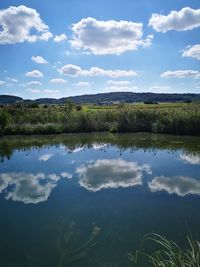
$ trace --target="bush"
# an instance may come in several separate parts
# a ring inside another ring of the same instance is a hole
[[[3,132],[9,121],[9,114],[5,111],[4,110],[0,112],[0,132]]]

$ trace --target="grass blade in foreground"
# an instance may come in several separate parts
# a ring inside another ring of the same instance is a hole
[[[200,267],[200,243],[198,240],[194,240],[188,236],[187,239],[188,247],[185,249],[180,248],[179,245],[163,236],[153,233],[145,236],[141,246],[143,249],[134,253],[129,253],[130,260],[136,267],[139,263],[139,261],[146,265],[143,266],[154,267]]]

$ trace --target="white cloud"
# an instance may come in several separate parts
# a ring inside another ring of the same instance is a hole
[[[11,5],[9,8],[0,10],[0,26],[1,30],[0,35],[0,44],[12,44],[26,41],[30,42],[34,42],[38,40],[42,40],[46,41],[53,36],[49,31],[48,27],[42,20],[36,10],[22,5],[17,7]]]
[[[79,87],[86,87],[90,86],[90,83],[88,82],[81,81],[75,84],[75,85]]]
[[[48,94],[49,94],[53,96],[55,96],[61,91],[58,90],[44,89],[45,90],[37,89],[28,88],[25,90],[31,93],[36,93],[34,94],[40,93],[45,94],[43,93]]]
[[[147,47],[151,45],[152,35],[148,35],[146,39],[142,39],[143,33],[142,29],[144,24],[140,23],[136,23],[129,21],[116,21],[112,20],[106,21],[99,21],[93,18],[89,17],[79,21],[79,22],[72,25],[73,34],[73,38],[70,42],[73,48],[80,49],[98,55],[115,54],[119,55],[127,51],[133,50],[137,50],[139,46]]]
[[[25,204],[37,204],[41,202],[46,201],[50,195],[52,191],[56,186],[57,182],[60,178],[60,177],[54,174],[46,175],[43,173],[34,174],[30,173],[16,173],[0,173],[0,193],[4,191],[5,193],[5,198],[9,200],[17,201],[22,202]]]
[[[47,161],[55,154],[45,154],[43,155],[42,155],[38,158],[40,162],[41,161]]]
[[[102,91],[105,92],[131,92],[138,91],[139,89],[139,87],[137,86],[111,86],[109,87],[103,88]]]
[[[154,85],[156,86],[151,86],[149,89],[150,92],[153,92],[162,93],[170,90],[170,87],[168,86],[164,86]]]
[[[106,76],[115,78],[120,77],[127,77],[136,76],[139,75],[135,72],[131,70],[127,71],[128,70],[105,70],[101,68],[97,67],[92,67],[88,70],[81,69],[79,66],[78,66],[70,64],[64,66],[57,70],[61,73],[61,74],[75,76]]]
[[[0,86],[6,85],[6,82],[1,80],[0,81]]]
[[[66,49],[65,53],[68,57],[70,54],[71,53],[67,50]]]
[[[78,147],[74,149],[68,151],[71,153],[77,153],[83,151],[85,147],[84,146],[82,147]]]
[[[63,172],[60,174],[62,178],[72,179],[70,178],[72,178],[72,174],[65,172]]]
[[[67,36],[64,34],[60,34],[62,35],[57,35],[54,37],[54,41],[57,42],[61,42],[65,40],[67,40]]]
[[[186,47],[188,48],[184,50],[182,56],[185,57],[190,57],[194,58],[198,60],[200,60],[200,44],[196,44],[196,45]]]
[[[37,78],[45,76],[43,74],[43,73],[38,70],[32,70],[34,71],[27,72],[25,75],[25,76],[30,77],[37,77]]]
[[[184,161],[186,163],[192,164],[193,165],[200,164],[200,157],[199,155],[187,154],[181,154],[180,157],[180,159]]]
[[[167,71],[161,74],[161,77],[164,78],[169,78],[173,77],[178,78],[188,78],[190,77],[195,78],[199,78],[200,74],[200,72],[196,70],[177,70],[175,71]]]
[[[150,167],[147,165],[139,165],[135,162],[131,162],[120,159],[100,159],[85,165],[83,165],[76,170],[80,178],[79,184],[83,187],[90,191],[96,192],[102,189],[123,187],[124,188],[143,184],[142,177],[144,172],[151,173]]]
[[[93,143],[92,145],[93,149],[98,150],[105,148],[108,144],[104,143]]]
[[[153,14],[149,21],[149,26],[151,26],[158,32],[162,32],[164,33],[171,30],[182,31],[191,30],[195,28],[200,27],[200,9],[195,10],[189,7],[185,7],[179,11],[171,11],[168,15],[156,14],[158,13]]]
[[[53,95],[55,95],[59,93],[61,91],[57,90],[46,89],[42,91],[45,93],[49,93]]]
[[[39,81],[31,81],[27,83],[26,82],[26,86],[36,86],[41,85],[43,84]]]
[[[61,78],[54,78],[56,79],[51,79],[50,82],[54,84],[63,84],[67,83],[67,81]]]
[[[48,63],[43,57],[39,56],[32,56],[31,60],[32,58],[32,62],[33,61],[39,64],[47,64]]]
[[[176,194],[180,196],[185,196],[189,194],[191,194],[200,195],[200,181],[190,177],[180,176],[167,177],[163,176],[159,176],[157,177],[156,177],[150,182],[148,184],[149,187],[152,192],[163,191],[163,190],[169,193],[170,194]]]
[[[82,69],[78,66],[70,64],[66,64],[68,65],[65,65],[59,69],[58,70],[60,73],[61,74],[75,76],[81,75],[82,73]]]
[[[112,86],[120,86],[118,87],[124,86],[128,86],[132,83],[129,81],[120,81],[110,80],[106,82],[108,84]]]
[[[35,93],[36,94],[41,92],[41,90],[40,89],[36,89],[28,88],[25,90],[31,93]]]
[[[18,82],[18,80],[14,78],[7,77],[6,79],[12,82],[16,82],[14,83]]]

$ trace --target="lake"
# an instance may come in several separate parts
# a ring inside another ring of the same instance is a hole
[[[196,239],[200,234],[200,138],[188,136],[183,137],[151,134],[70,134],[53,136],[34,136],[26,137],[22,136],[4,137],[0,139],[0,238],[0,267],[62,267],[66,266],[83,267],[108,267],[115,266],[126,267],[133,266],[128,254],[140,248],[141,241],[145,234],[154,232],[162,234],[184,246],[186,239],[186,235],[191,233]]]

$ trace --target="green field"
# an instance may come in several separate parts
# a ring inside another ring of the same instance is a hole
[[[105,106],[103,105],[77,105],[69,102],[64,105],[42,105],[32,104],[30,105],[20,104],[1,106],[0,111],[0,129],[1,135],[20,134],[47,134],[56,133],[79,132],[97,132],[101,131],[120,132],[145,132],[190,135],[200,135],[200,103],[168,103],[146,104],[142,103],[126,104],[122,103]]]

